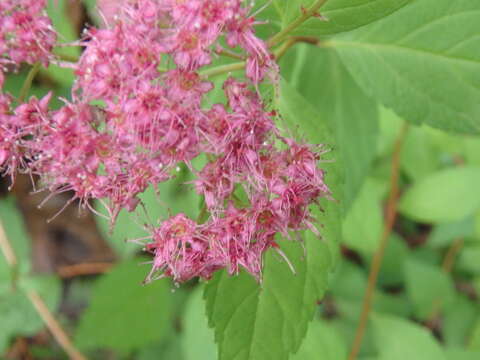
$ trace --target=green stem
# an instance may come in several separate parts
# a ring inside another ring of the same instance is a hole
[[[301,36],[296,36],[288,38],[280,47],[276,48],[278,49],[274,52],[275,59],[278,61],[286,52],[291,47],[297,43],[301,42],[317,46],[320,42],[321,41],[317,38],[313,37]]]
[[[299,16],[296,20],[291,23],[285,28],[276,34],[267,41],[268,47],[272,47],[280,42],[294,30],[311,17],[315,15],[317,12],[328,0],[317,0],[311,7],[303,12],[301,16]]]
[[[291,37],[286,41],[274,52],[274,56],[276,60],[280,59],[286,52],[289,48],[296,44],[300,42],[315,45],[319,45],[319,39],[314,37],[300,36],[294,36],[296,37]],[[207,78],[242,69],[245,67],[245,61],[224,65],[212,68],[202,72],[200,75],[205,78]]]
[[[207,78],[234,71],[243,69],[246,63],[244,61],[220,66],[209,69],[202,72],[201,71],[201,76]]]
[[[21,103],[24,101],[30,90],[33,81],[36,75],[39,71],[41,66],[41,64],[37,62],[33,66],[30,70],[23,84],[18,97],[18,102]]]

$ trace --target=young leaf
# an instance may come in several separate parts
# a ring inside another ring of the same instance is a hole
[[[480,193],[476,190],[480,181],[480,168],[476,167],[458,167],[437,172],[416,183],[403,194],[399,205],[399,209],[403,214],[416,220],[431,223],[453,222],[462,220],[466,217],[473,214],[480,206]]]
[[[333,39],[328,44],[335,47],[343,61],[361,87],[369,94],[377,98],[385,105],[392,108],[406,120],[419,124],[423,122],[435,127],[460,132],[480,132],[480,105],[478,101],[480,93],[480,56],[478,52],[480,41],[478,34],[478,17],[480,13],[480,2],[468,0],[418,0],[378,22]]]
[[[301,233],[305,241],[305,251],[299,243],[285,240],[279,242],[281,248],[293,265],[296,275],[292,274],[288,265],[272,250],[267,253],[262,285],[257,284],[251,276],[244,273],[232,278],[224,272],[219,273],[206,285],[205,296],[210,325],[215,328],[215,339],[219,346],[219,359],[254,360],[275,360],[288,359],[289,355],[297,351],[306,333],[308,322],[312,319],[317,301],[322,298],[333,263],[332,252],[336,252],[339,229],[339,215],[338,206],[334,201],[322,201],[323,213],[316,213],[318,221],[321,225],[322,241],[310,232]],[[286,83],[282,82],[279,100],[280,111],[289,124],[296,124],[311,137],[309,141],[333,144],[333,140],[326,125],[305,99]],[[326,181],[336,194],[338,181],[337,162],[329,165],[327,172]]]
[[[98,280],[94,287],[91,302],[81,319],[76,335],[76,342],[79,347],[89,349],[93,348],[110,347],[120,351],[125,352],[144,346],[155,340],[160,340],[165,336],[169,326],[172,295],[168,281],[164,280],[155,281],[145,286],[140,285],[148,270],[146,266],[139,266],[140,258],[120,264],[109,273]]]

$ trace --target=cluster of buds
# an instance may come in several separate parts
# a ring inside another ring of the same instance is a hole
[[[87,29],[80,43],[85,48],[75,68],[76,79],[72,89],[72,99],[56,112],[48,109],[49,95],[40,100],[34,98],[13,110],[8,95],[0,97],[0,169],[12,175],[19,170],[27,171],[40,177],[51,194],[71,190],[82,204],[89,207],[91,199],[104,199],[109,217],[113,222],[121,209],[133,211],[139,203],[138,195],[149,187],[172,178],[179,163],[185,163],[196,176],[192,186],[205,200],[206,221],[195,221],[180,213],[151,228],[145,249],[153,255],[153,267],[148,279],[167,276],[180,283],[197,276],[208,279],[214,271],[225,267],[230,274],[236,274],[243,268],[261,280],[263,253],[272,247],[288,261],[275,240],[277,234],[289,238],[289,232],[307,229],[317,232],[309,209],[318,199],[330,195],[318,164],[323,148],[298,142],[282,136],[274,121],[276,113],[267,109],[257,87],[263,81],[277,82],[278,67],[265,42],[255,35],[256,20],[251,14],[251,5],[242,0],[126,0],[113,8],[116,14],[104,13],[104,27]],[[230,77],[222,84],[227,103],[208,106],[208,95],[215,87],[201,73],[220,53],[230,53],[245,60],[245,74],[242,79]],[[209,161],[202,169],[196,169],[191,161],[203,153]],[[23,61],[42,61],[49,56],[42,53]],[[24,0],[15,3],[30,3]]]

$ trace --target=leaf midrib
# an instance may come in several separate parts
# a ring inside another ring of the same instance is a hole
[[[444,54],[445,53],[438,53],[424,49],[415,48],[397,44],[393,44],[377,43],[361,41],[332,40],[331,40],[324,42],[322,46],[335,48],[342,47],[351,47],[375,49],[387,49],[399,51],[407,51],[422,55],[431,57],[438,58],[444,61],[457,62],[472,64],[480,67],[480,61],[476,61],[472,59],[463,58]]]

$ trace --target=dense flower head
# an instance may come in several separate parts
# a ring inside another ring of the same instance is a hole
[[[56,34],[53,29],[51,22],[44,10],[46,4],[46,0],[2,0],[0,3],[0,67],[10,64],[19,64],[23,62],[32,64],[36,62],[41,62],[46,65],[51,58],[51,51],[56,41]]]
[[[290,239],[290,232],[307,229],[318,233],[309,209],[321,197],[329,197],[329,190],[324,182],[324,172],[317,166],[325,149],[284,137],[275,124],[276,112],[268,109],[258,90],[261,82],[271,81],[275,87],[278,76],[278,67],[265,42],[255,35],[256,19],[250,14],[252,5],[242,0],[125,0],[112,7],[108,1],[100,2],[100,10],[105,10],[103,27],[86,29],[80,43],[85,48],[75,67],[76,80],[72,90],[72,100],[56,111],[48,110],[51,94],[39,100],[33,98],[14,109],[9,95],[0,95],[0,169],[13,176],[16,171],[26,171],[39,176],[42,186],[53,193],[71,191],[81,204],[91,208],[91,199],[102,199],[112,223],[121,209],[133,211],[139,203],[138,195],[147,189],[175,176],[179,163],[185,163],[196,177],[192,182],[194,190],[203,197],[207,219],[192,220],[183,214],[178,214],[149,229],[150,235],[144,249],[153,255],[152,270],[147,280],[167,276],[180,283],[197,276],[208,279],[216,270],[224,268],[232,275],[244,268],[260,281],[265,250],[274,249],[288,262],[275,239],[277,234]],[[228,77],[221,87],[227,102],[211,104],[208,98],[215,85],[201,73],[204,67],[211,64],[224,49],[222,44],[246,61],[243,78]],[[202,168],[193,167],[193,162],[202,153],[208,160]]]

